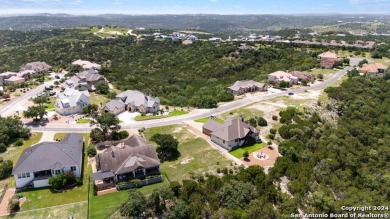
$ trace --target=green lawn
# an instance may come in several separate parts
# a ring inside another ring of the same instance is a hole
[[[0,217],[0,219],[6,219],[4,218],[11,219],[9,218],[16,219],[21,219],[42,218],[70,218],[68,217],[72,216],[75,218],[87,218],[87,202],[82,202],[84,203],[77,203],[70,205],[63,206],[51,208],[41,209],[39,209],[35,211],[23,212],[19,212],[18,214],[7,216]]]
[[[254,152],[266,146],[266,144],[264,143],[257,143],[253,145],[240,148],[237,149],[229,152],[229,153],[237,158],[242,158],[245,151],[248,151],[250,153]]]
[[[28,148],[35,144],[39,142],[41,138],[43,133],[41,132],[37,132],[39,133],[32,133],[32,135],[30,139],[26,141],[25,140],[23,145],[19,147],[8,147],[7,152],[2,154],[1,157],[5,160],[12,160],[13,164],[16,164],[20,156],[24,149]],[[14,178],[15,177],[11,176],[8,178],[0,181],[0,188],[3,188],[7,183],[9,187],[14,187]]]
[[[54,110],[55,108],[55,106],[56,98],[52,97],[48,98],[50,99],[50,102],[46,104],[45,105],[45,109],[49,111]]]
[[[318,74],[322,74],[324,76],[324,80],[328,79],[330,77],[339,71],[340,70],[329,69],[315,68],[317,69],[312,69],[308,71],[309,73],[314,74],[317,78],[318,76]]]
[[[211,147],[204,139],[198,138],[179,125],[172,125],[174,126],[169,126],[147,129],[144,134],[148,140],[154,133],[171,134],[179,141],[179,150],[181,155],[176,161],[164,162],[161,166],[161,171],[164,172],[170,181],[181,181],[190,178],[192,174],[199,175],[203,174],[207,172],[212,173],[216,173],[216,169],[229,166],[231,162],[219,152]]]
[[[21,210],[30,210],[34,209],[67,204],[72,203],[83,201],[87,200],[88,188],[88,180],[89,176],[87,164],[87,157],[85,156],[83,160],[83,185],[75,188],[71,190],[60,193],[53,193],[47,188],[37,189],[23,192],[19,193],[28,199],[21,205]],[[89,135],[84,133],[84,139],[85,145],[89,143]],[[55,138],[59,138],[67,133],[57,133]],[[85,155],[87,147],[85,146],[84,150]]]
[[[115,213],[122,203],[126,201],[128,198],[128,194],[127,190],[124,190],[116,192],[98,196],[92,196],[90,199],[90,218],[106,218]],[[163,182],[142,187],[137,189],[138,190],[144,194],[147,195],[151,194],[153,190],[164,186],[168,186],[169,184],[167,180],[164,180]]]
[[[205,123],[211,118],[207,117],[205,118],[203,118],[195,120],[195,122],[201,123]],[[225,121],[224,120],[219,118],[215,118],[214,120],[219,123],[223,124]]]
[[[92,120],[85,118],[83,119],[81,119],[75,122],[78,124],[85,124],[90,122]]]
[[[164,116],[159,115],[155,116],[151,115],[152,116],[145,116],[139,115],[135,117],[135,120],[138,121],[146,120],[157,119],[165,118],[170,117],[184,115],[189,113],[190,112],[179,110],[175,110],[171,111],[168,115],[162,115]]]

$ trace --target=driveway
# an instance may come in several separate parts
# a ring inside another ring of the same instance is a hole
[[[141,114],[137,112],[132,112],[126,111],[122,113],[117,116],[118,118],[121,122],[121,123],[126,124],[133,124],[138,122],[135,119],[136,116],[141,115]]]

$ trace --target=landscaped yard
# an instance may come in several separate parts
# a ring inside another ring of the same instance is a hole
[[[19,158],[23,150],[30,147],[35,144],[39,142],[41,138],[43,133],[39,132],[37,133],[32,133],[32,135],[30,139],[26,141],[25,140],[23,145],[19,147],[8,147],[7,152],[2,154],[1,157],[5,160],[12,160],[13,164],[15,165]],[[11,176],[8,178],[0,181],[0,188],[3,188],[7,183],[9,187],[14,187],[14,178],[15,177]]]
[[[189,179],[192,175],[202,175],[208,172],[209,173],[215,174],[217,168],[222,168],[227,167],[232,163],[219,152],[211,147],[204,139],[196,137],[180,125],[172,125],[174,126],[169,126],[147,129],[144,134],[148,140],[154,133],[171,134],[179,141],[179,149],[181,156],[176,161],[164,162],[161,166],[161,171],[164,172],[170,181],[181,181],[185,179]]]
[[[75,122],[78,124],[85,124],[90,122],[92,120],[85,118],[83,119],[81,119]]]
[[[205,118],[203,118],[195,120],[195,122],[201,123],[205,123],[211,118],[207,117]],[[217,117],[218,118],[214,118],[215,121],[222,124],[225,122],[224,120]]]
[[[70,218],[71,216],[75,218],[87,218],[87,202],[83,202],[81,203],[77,203],[70,205],[63,206],[50,208],[41,209],[35,210],[37,211],[19,212],[18,214],[7,216],[0,217],[2,219],[8,218],[17,219],[21,219],[42,218]]]
[[[138,121],[146,120],[157,119],[165,118],[170,117],[184,115],[189,113],[190,112],[179,110],[174,110],[168,113],[170,114],[167,115],[159,115],[155,116],[153,115],[149,116],[145,116],[139,115],[135,117],[135,120]]]
[[[55,109],[55,106],[56,98],[52,97],[48,98],[50,99],[50,102],[46,104],[45,103],[45,108],[47,111],[51,111]]]
[[[28,199],[20,206],[22,211],[26,210],[30,210],[34,209],[60,205],[78,202],[87,200],[88,190],[88,180],[89,176],[87,164],[87,157],[85,156],[83,160],[83,185],[79,187],[66,191],[59,193],[54,193],[48,188],[36,189],[19,193]],[[56,133],[55,138],[59,139],[66,135],[66,133]],[[84,133],[84,140],[86,145],[88,145],[89,139],[89,135]],[[85,154],[87,148],[85,145],[84,150]]]
[[[229,153],[237,158],[242,158],[245,151],[248,151],[250,153],[254,152],[266,146],[266,144],[264,143],[257,143],[253,145],[240,148],[237,149],[229,152]]]

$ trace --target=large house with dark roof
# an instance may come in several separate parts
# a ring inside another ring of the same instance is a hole
[[[252,126],[242,121],[242,119],[233,119],[229,120],[222,124],[217,122],[211,119],[204,124],[202,128],[204,134],[210,136],[211,141],[215,143],[229,151],[242,146],[254,143],[260,141],[259,135],[260,131]]]
[[[104,106],[102,110],[105,112],[110,112],[116,114],[118,114],[127,110],[127,111],[145,113],[154,113],[160,111],[160,102],[159,98],[155,98],[147,95],[139,91],[133,90],[127,90],[117,95],[115,100],[112,100]]]
[[[28,63],[21,68],[21,71],[27,70],[31,70],[37,72],[46,72],[48,71],[53,67],[44,62],[36,61],[38,62],[34,62]]]
[[[84,90],[93,91],[97,88],[95,88],[96,84],[101,83],[107,84],[108,83],[105,78],[101,75],[100,75],[96,70],[92,69],[78,73],[65,81],[65,82],[61,84],[62,89],[71,88],[81,91],[86,91]]]
[[[154,175],[160,175],[159,167],[161,165],[155,149],[154,145],[148,144],[145,139],[137,135],[134,135],[129,138],[121,142],[114,146],[114,145],[109,146],[104,152],[95,156],[97,172],[93,174],[93,179],[98,187],[103,184],[113,182],[116,184],[122,182],[127,182],[134,179],[144,180],[146,177]]]
[[[82,172],[83,142],[83,136],[79,134],[68,134],[59,142],[42,142],[24,150],[20,156],[18,161],[14,167],[12,173],[15,179],[17,190],[28,186],[32,186],[35,188],[50,186],[48,181],[50,177],[53,177],[61,173],[69,172],[69,171],[73,172],[76,177],[80,177]]]

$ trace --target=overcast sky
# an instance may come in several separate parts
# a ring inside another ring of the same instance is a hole
[[[0,0],[0,15],[42,13],[66,13],[82,15],[88,15],[108,13],[113,14],[195,14],[199,13],[212,14],[289,14],[312,13],[357,13],[371,14],[384,13],[390,14],[390,0],[190,0],[123,0]]]

